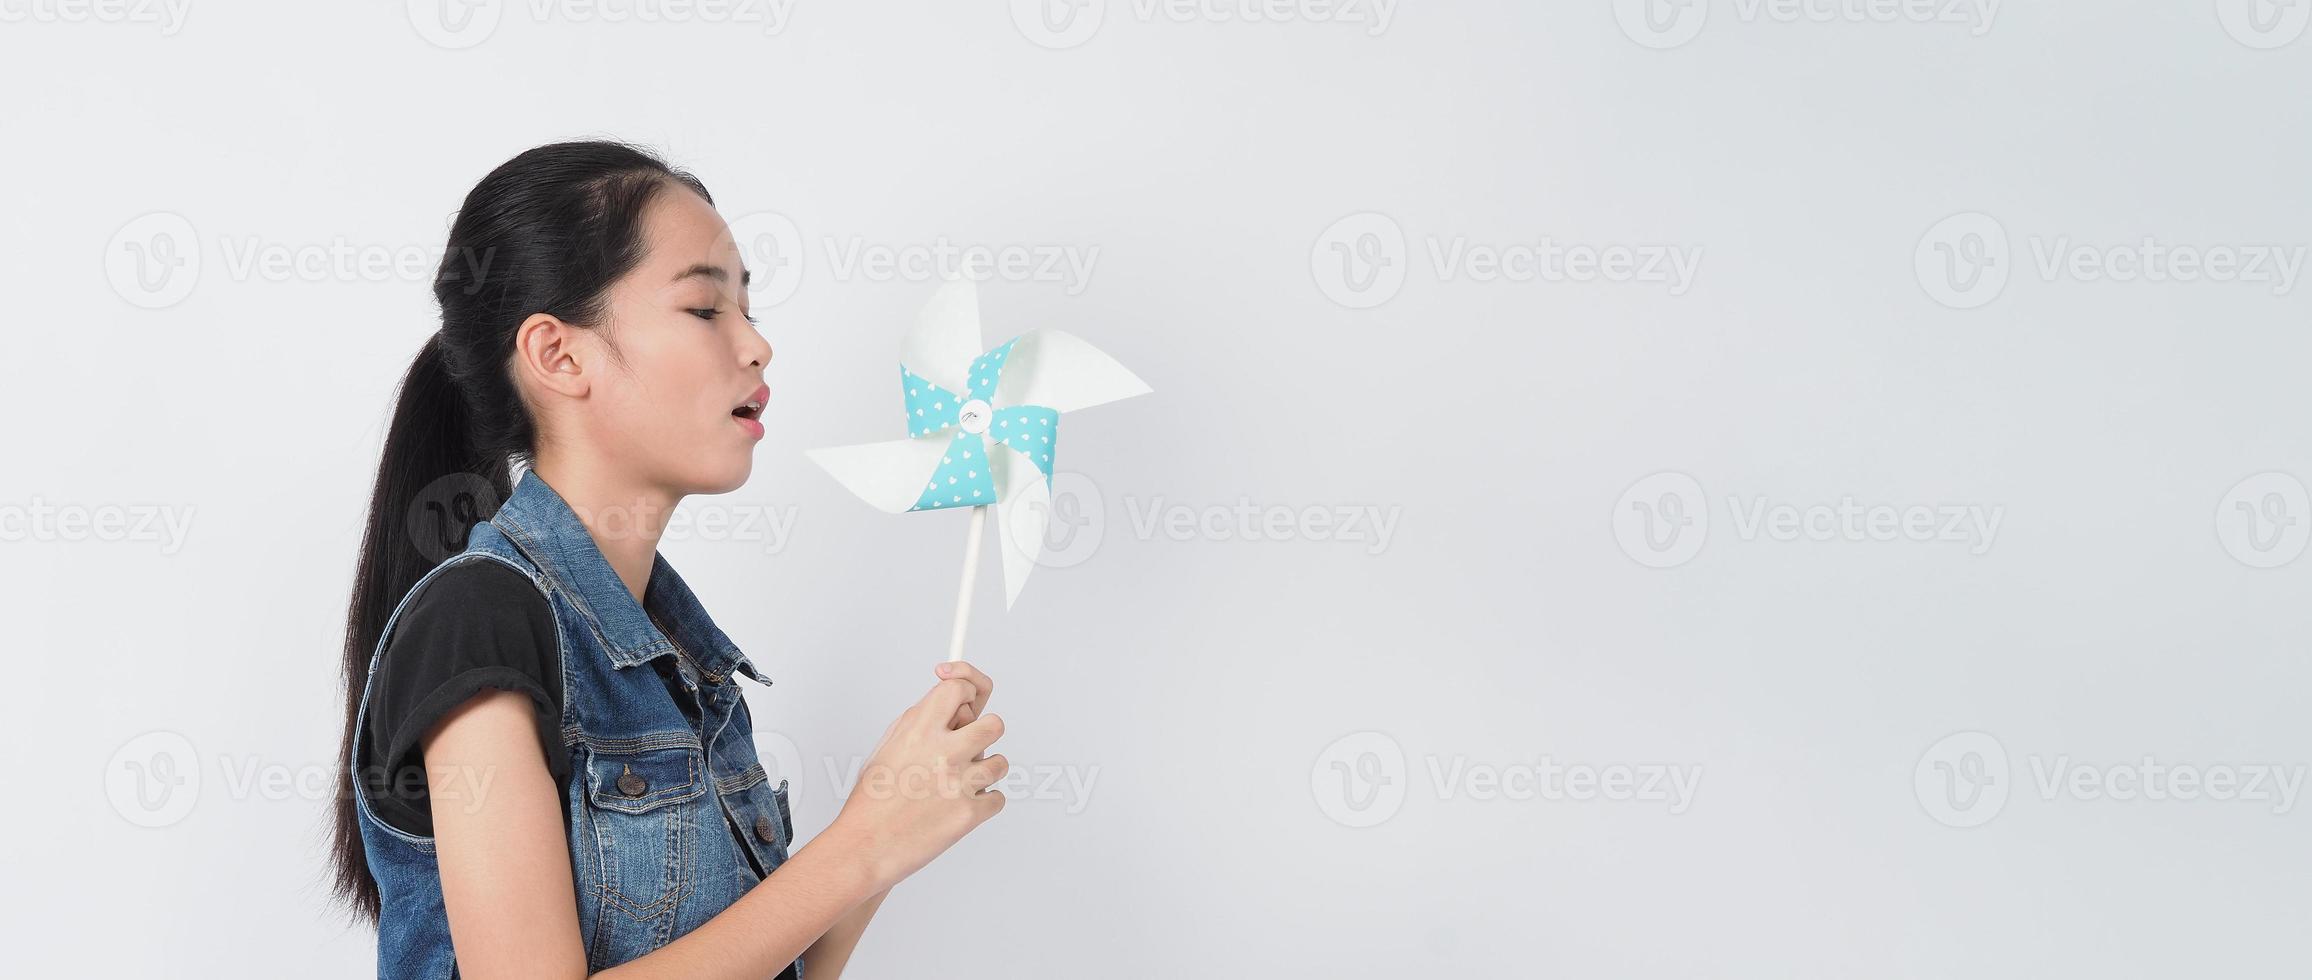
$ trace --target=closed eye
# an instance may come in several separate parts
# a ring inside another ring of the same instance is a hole
[[[717,308],[696,308],[686,311],[703,320],[712,321],[722,312]],[[759,324],[759,320],[751,314],[745,314],[744,318],[751,324]]]

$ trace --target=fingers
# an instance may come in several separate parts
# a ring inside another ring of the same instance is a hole
[[[924,716],[944,723],[954,717],[959,707],[968,702],[977,692],[976,684],[961,678],[951,678],[937,683],[920,703]]]
[[[1009,772],[1009,763],[1005,756],[998,754],[976,762],[969,766],[965,773],[965,784],[968,789],[975,792],[984,791],[994,784],[1002,780]]]
[[[980,822],[984,822],[1002,811],[1008,799],[1003,793],[990,789],[980,793],[972,801],[976,817]]]
[[[960,678],[973,684],[976,693],[949,719],[949,728],[958,728],[971,722],[984,712],[992,695],[994,686],[992,679],[969,663],[959,661],[939,664],[934,671],[944,678]]]
[[[956,732],[965,738],[965,743],[977,753],[984,753],[987,747],[1000,738],[1004,730],[1003,720],[1000,715],[990,713],[981,716]]]

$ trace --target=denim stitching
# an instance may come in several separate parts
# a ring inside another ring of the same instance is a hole
[[[360,739],[366,717],[366,708],[373,687],[374,675],[402,614],[424,586],[448,569],[475,560],[494,561],[527,575],[520,566],[499,555],[484,551],[464,551],[450,557],[421,576],[400,599],[381,631],[379,639],[373,650],[355,720],[355,739]],[[360,755],[357,741],[355,750],[349,752],[349,773],[352,778],[358,815],[365,816],[378,827],[427,854],[435,853],[434,837],[407,833],[378,817],[365,792],[359,763]]]

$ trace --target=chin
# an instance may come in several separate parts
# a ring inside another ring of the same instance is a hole
[[[706,474],[695,484],[696,488],[693,492],[702,495],[715,495],[733,492],[743,486],[751,475],[752,462],[751,454],[736,467],[726,468],[714,473]]]

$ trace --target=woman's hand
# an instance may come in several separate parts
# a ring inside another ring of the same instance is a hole
[[[949,724],[949,728],[959,728],[977,719],[984,711],[993,691],[993,680],[968,662],[942,662],[934,668],[935,674],[943,679],[952,677],[964,679],[974,684],[974,695],[963,704]]]
[[[848,839],[866,855],[878,892],[911,875],[1004,807],[1005,797],[988,788],[1008,772],[1008,760],[985,752],[1004,731],[1001,717],[983,712],[994,685],[985,675],[965,663],[942,664],[942,679],[926,696],[901,714],[887,729],[828,834]]]

